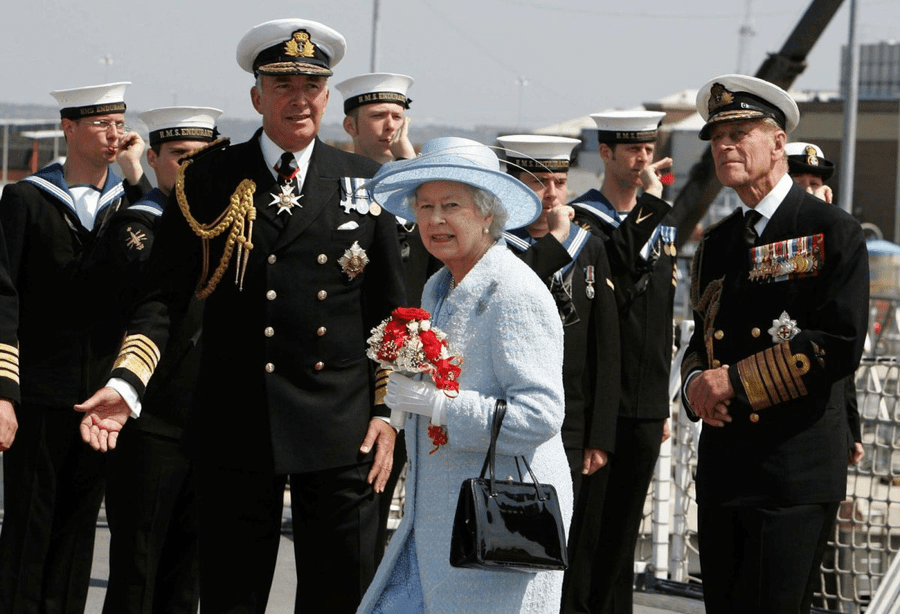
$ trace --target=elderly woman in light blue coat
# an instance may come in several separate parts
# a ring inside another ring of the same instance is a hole
[[[416,218],[425,247],[446,265],[427,282],[421,306],[431,312],[434,325],[447,333],[451,350],[463,357],[459,394],[451,399],[432,384],[392,373],[386,401],[396,415],[404,418],[409,461],[404,516],[358,612],[502,614],[553,613],[559,610],[563,571],[524,573],[455,568],[449,565],[451,531],[461,482],[480,473],[490,439],[490,421],[497,398],[509,403],[498,441],[497,475],[518,476],[513,456],[525,455],[540,482],[556,486],[567,530],[572,510],[571,479],[559,432],[564,416],[562,373],[562,329],[555,305],[542,281],[507,249],[499,235],[503,229],[524,226],[537,218],[541,206],[531,190],[499,169],[498,159],[488,147],[465,139],[443,138],[426,143],[418,159],[385,165],[373,181],[376,200],[397,215]],[[449,440],[436,450],[428,432],[430,423],[444,424]]]

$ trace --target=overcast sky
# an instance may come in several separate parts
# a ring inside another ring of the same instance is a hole
[[[625,108],[701,85],[714,76],[739,70],[740,28],[749,5],[754,36],[746,41],[743,67],[752,75],[769,52],[778,51],[812,0],[650,0],[623,2],[594,0],[380,0],[376,70],[413,75],[411,115],[414,121],[467,126],[483,124],[534,128],[609,108]],[[219,107],[230,117],[256,118],[248,96],[252,80],[235,62],[235,44],[250,27],[273,18],[298,17],[321,21],[342,33],[349,43],[346,57],[335,69],[333,83],[371,70],[373,0],[280,1],[166,0],[16,0],[5,2],[0,27],[0,102],[54,104],[48,91],[114,81],[131,81],[126,97],[130,112],[175,104]],[[840,49],[848,37],[849,0],[845,1],[809,56],[809,66],[794,86],[805,89],[838,89]],[[882,42],[900,34],[900,3],[896,0],[857,0],[858,40],[862,43]],[[334,90],[324,121],[340,122],[343,100]]]

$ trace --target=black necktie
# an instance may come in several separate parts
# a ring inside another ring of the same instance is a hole
[[[278,180],[280,184],[286,184],[294,178],[298,170],[296,167],[296,161],[294,155],[289,152],[284,152],[280,158],[278,165],[276,167],[276,171],[278,174]]]
[[[749,247],[753,246],[758,238],[758,235],[755,228],[756,223],[763,217],[761,214],[754,209],[749,209],[745,212],[744,219],[743,235],[745,244]]]

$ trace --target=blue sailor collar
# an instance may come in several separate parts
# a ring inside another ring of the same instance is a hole
[[[595,217],[603,224],[617,228],[620,224],[620,220],[619,213],[599,190],[591,189],[568,204],[572,207],[587,213]]]
[[[573,265],[579,254],[586,244],[590,236],[590,232],[574,224],[570,224],[570,229],[569,236],[563,244],[564,249],[568,252],[572,260],[554,274],[554,278],[560,281]],[[520,252],[524,252],[537,241],[528,232],[526,228],[521,228],[504,232],[503,237],[506,241],[508,245]]]
[[[155,217],[161,216],[168,201],[168,196],[158,188],[154,188],[136,203],[128,208],[128,211],[135,211],[147,213]]]
[[[26,177],[22,181],[30,183],[47,194],[53,197],[68,207],[77,215],[74,199],[65,180],[64,170],[62,165],[58,163],[53,163]],[[99,215],[101,211],[124,195],[123,180],[109,167],[105,184],[102,189],[96,215]]]
[[[627,217],[627,213],[617,211],[599,190],[592,189],[568,204],[578,210],[582,211],[595,217],[599,222],[615,229],[620,225],[622,220]],[[653,262],[658,256],[657,243],[661,235],[664,243],[675,245],[676,231],[675,227],[659,224],[656,228],[647,242],[640,251],[640,257],[647,262]]]

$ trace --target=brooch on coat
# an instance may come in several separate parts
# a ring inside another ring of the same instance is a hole
[[[344,177],[341,180],[341,204],[346,214],[355,211],[362,215],[370,214],[377,217],[381,212],[381,207],[373,199],[366,185],[371,179],[364,178]]]
[[[824,265],[824,235],[820,234],[793,238],[765,245],[754,247],[749,250],[750,268],[749,277],[751,281],[766,283],[817,275]]]
[[[341,266],[344,273],[346,273],[351,280],[363,271],[369,260],[369,259],[363,248],[355,240],[352,246],[337,260]]]
[[[783,311],[781,315],[778,319],[772,321],[773,326],[766,331],[771,335],[773,343],[780,343],[787,342],[794,338],[800,331],[795,320],[791,319],[787,312]]]

